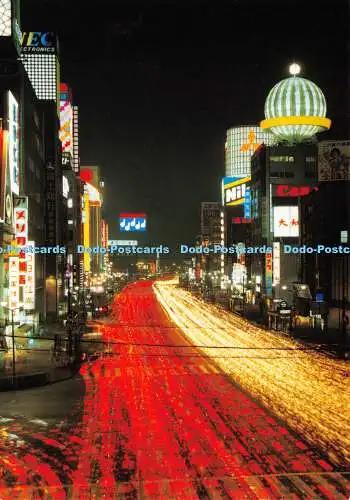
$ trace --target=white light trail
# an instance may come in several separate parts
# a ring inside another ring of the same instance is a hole
[[[268,331],[255,326],[245,320],[194,297],[190,293],[175,286],[177,281],[158,281],[154,286],[157,298],[170,317],[193,344],[203,346],[198,349],[207,356],[219,356],[212,361],[234,380],[305,438],[319,446],[326,452],[331,460],[337,463],[350,462],[350,423],[349,370],[347,363],[310,350],[301,350],[303,345],[281,334]],[[238,347],[215,350],[207,346]]]

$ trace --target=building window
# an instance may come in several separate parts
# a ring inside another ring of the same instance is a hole
[[[280,173],[281,172],[271,172],[270,175],[271,178],[279,178],[281,176]]]
[[[315,163],[316,161],[316,157],[312,156],[309,156],[305,157],[305,162],[308,163]]]
[[[286,156],[270,156],[270,162],[288,163],[294,163],[294,156],[288,156],[284,155]]]
[[[285,177],[288,178],[292,178],[294,177],[294,173],[292,172],[285,172]]]

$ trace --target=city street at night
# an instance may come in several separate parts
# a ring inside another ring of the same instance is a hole
[[[82,365],[79,375],[70,380],[40,388],[1,395],[0,498],[80,498],[294,498],[348,498],[349,428],[345,363],[310,351],[300,350],[298,344],[276,334],[252,326],[244,331],[240,320],[193,297],[170,281],[141,281],[129,285],[114,299],[112,316],[98,324],[105,344],[105,354]]]

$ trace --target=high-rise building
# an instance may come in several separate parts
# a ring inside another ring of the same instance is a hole
[[[300,200],[317,186],[317,140],[315,134],[329,128],[331,122],[326,116],[326,100],[320,88],[312,82],[298,76],[296,71],[301,69],[295,63],[291,68],[293,76],[285,79],[275,85],[268,95],[265,104],[265,118],[260,125],[264,130],[269,130],[275,136],[277,144],[270,146],[262,145],[255,151],[251,163],[251,228],[250,243],[254,246],[266,246],[272,248],[271,252],[252,255],[249,263],[251,280],[258,285],[260,290],[271,296],[274,292],[278,297],[280,288],[302,279],[300,256],[294,254],[288,255],[281,252],[281,245],[300,245]]]

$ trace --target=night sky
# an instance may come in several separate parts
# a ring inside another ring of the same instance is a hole
[[[348,138],[347,53],[349,19],[346,0],[259,1],[235,0],[228,2],[125,2],[101,0],[96,2],[71,0],[24,0],[22,8],[22,31],[56,31],[60,40],[62,80],[72,86],[74,102],[80,109],[80,132],[81,164],[100,164],[106,185],[104,213],[110,228],[110,237],[118,238],[118,214],[122,211],[146,212],[149,217],[148,237],[138,241],[167,244],[173,247],[181,243],[192,243],[199,230],[199,205],[201,201],[219,201],[220,181],[224,173],[224,148],[226,129],[233,125],[255,124],[263,118],[264,102],[269,90],[281,79],[287,76],[288,64],[295,59],[303,65],[303,75],[318,84],[325,93],[328,104],[327,116],[333,120],[333,129],[322,138]]]

